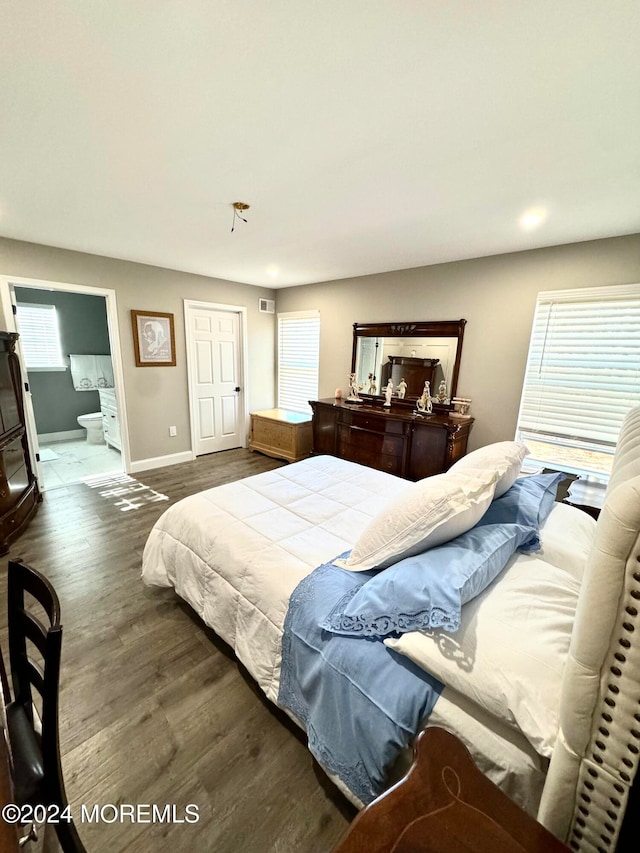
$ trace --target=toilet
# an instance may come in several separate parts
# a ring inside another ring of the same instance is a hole
[[[104,443],[103,426],[103,417],[101,412],[96,413],[90,413],[78,416],[77,421],[79,425],[86,429],[87,433],[86,439],[89,444],[100,444]]]

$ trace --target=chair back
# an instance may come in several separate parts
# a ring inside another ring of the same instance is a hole
[[[42,717],[41,721],[43,740],[51,725],[57,732],[59,674],[61,653],[62,632],[59,601],[55,590],[47,578],[32,568],[18,561],[8,561],[8,619],[10,667],[13,685],[14,701],[23,706],[31,723],[35,725],[34,716],[33,687],[41,698]],[[25,591],[40,604],[48,619],[48,624],[43,624],[25,601]],[[27,645],[28,639],[42,655],[43,667],[35,660]]]
[[[50,581],[39,572],[18,560],[9,560],[8,565],[8,620],[10,668],[13,687],[13,701],[7,708],[7,722],[13,760],[14,783],[17,800],[22,803],[57,805],[62,812],[68,804],[63,779],[59,745],[58,702],[62,635],[59,599]],[[62,821],[55,826],[64,853],[85,853],[73,822]],[[42,661],[33,654],[36,649]],[[40,701],[34,701],[37,693]]]

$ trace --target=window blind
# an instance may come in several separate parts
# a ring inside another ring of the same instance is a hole
[[[317,399],[318,393],[320,318],[319,311],[282,313],[278,315],[278,407],[307,414],[311,411],[308,400]]]
[[[602,472],[602,464],[592,467],[590,453],[608,455],[610,463],[623,419],[629,409],[640,402],[640,285],[622,286],[565,291],[543,292],[538,295],[522,394],[516,438],[528,444],[536,461],[555,466],[572,457],[566,450],[574,449],[573,464],[565,465],[563,469],[589,473]]]
[[[61,349],[56,306],[44,304],[21,303],[16,306],[21,346],[27,368],[34,368],[65,369]]]

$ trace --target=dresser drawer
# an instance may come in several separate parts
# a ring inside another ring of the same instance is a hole
[[[25,465],[24,453],[22,443],[22,438],[17,438],[4,447],[1,453],[1,463],[5,479],[10,479],[18,469]]]
[[[402,435],[386,434],[341,424],[338,428],[338,456],[380,470],[399,475],[403,473],[407,447],[406,438]]]
[[[398,434],[403,434],[407,428],[407,424],[388,417],[383,413],[378,414],[367,412],[360,412],[355,410],[349,413],[350,416],[343,422],[356,428],[368,430],[374,432]]]
[[[13,473],[11,477],[5,482],[0,483],[0,511],[6,508],[13,506],[19,499],[22,494],[27,488],[29,484],[29,480],[26,466],[23,460],[23,465]]]

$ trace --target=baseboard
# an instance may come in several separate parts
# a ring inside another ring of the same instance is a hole
[[[39,444],[56,442],[82,438],[86,438],[86,430],[83,428],[78,429],[44,434],[39,434],[37,436]]]
[[[130,469],[130,473],[137,473],[143,471],[180,464],[186,462],[193,461],[194,457],[191,451],[184,451],[178,453],[157,457],[134,461],[131,462]]]

